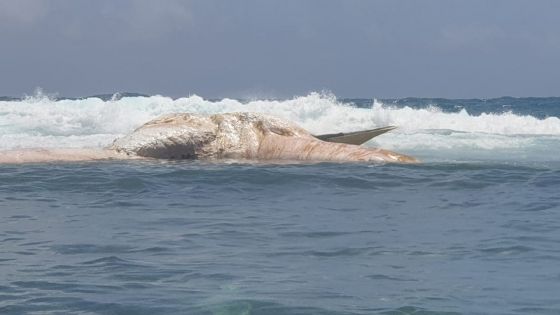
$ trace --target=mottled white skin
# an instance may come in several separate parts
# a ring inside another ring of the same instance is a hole
[[[274,117],[255,113],[234,113],[210,115],[199,115],[184,113],[167,115],[144,124],[129,135],[118,139],[107,149],[26,150],[0,153],[0,163],[15,163],[61,161],[80,161],[106,159],[145,158],[172,159],[220,159],[257,160],[328,161],[344,162],[349,161],[407,163],[416,163],[416,159],[386,150],[362,147],[354,145],[326,142],[319,140],[297,125]]]
[[[174,114],[165,116],[147,123],[136,130],[130,135],[116,140],[110,148],[131,156],[139,156],[174,159],[190,158],[207,159],[224,158],[237,159],[276,160],[333,161],[360,161],[405,163],[418,162],[413,158],[386,150],[369,148],[354,145],[326,142],[319,140],[297,125],[271,116],[254,113],[230,113],[207,116],[188,114]]]

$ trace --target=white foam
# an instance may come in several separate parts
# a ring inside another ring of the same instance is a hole
[[[517,115],[510,112],[497,114],[489,113],[483,113],[477,116],[471,115],[463,108],[460,112],[452,113],[447,113],[434,106],[422,109],[415,109],[408,107],[400,108],[390,107],[376,101],[370,114],[384,120],[388,124],[393,124],[410,131],[421,130],[447,130],[507,135],[560,135],[560,119],[556,117],[549,117],[545,119],[539,119],[532,116]]]
[[[110,144],[113,139],[128,133],[147,121],[163,114],[177,112],[214,113],[249,111],[267,113],[296,122],[316,134],[360,130],[396,124],[400,128],[369,143],[404,152],[418,152],[424,150],[504,150],[529,147],[539,144],[538,138],[544,136],[560,139],[560,119],[556,117],[542,119],[510,113],[471,115],[465,110],[453,113],[442,112],[437,106],[419,109],[407,107],[398,108],[375,101],[371,108],[358,108],[341,103],[331,94],[312,93],[308,95],[281,101],[273,100],[256,100],[245,103],[230,99],[210,101],[195,95],[177,99],[162,96],[140,97],[127,97],[106,101],[96,98],[77,100],[53,100],[41,94],[18,101],[0,101],[0,149],[40,147],[100,147]]]

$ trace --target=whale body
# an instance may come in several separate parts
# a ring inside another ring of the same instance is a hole
[[[114,141],[107,149],[97,149],[23,150],[0,153],[0,162],[11,163],[54,161],[77,161],[107,159],[152,158],[161,159],[213,159],[314,161],[414,163],[418,161],[411,157],[386,150],[341,143],[326,142],[318,139],[304,129],[288,121],[264,114],[243,112],[208,115],[185,113],[170,114],[145,123],[130,134]]]

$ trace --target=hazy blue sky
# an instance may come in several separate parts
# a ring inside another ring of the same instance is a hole
[[[77,96],[124,91],[161,94],[173,96],[196,94],[206,97],[288,97],[305,94],[311,91],[330,90],[340,97],[397,97],[412,96],[433,97],[560,96],[560,1],[544,0],[463,1],[333,0],[220,0],[181,1],[167,0],[0,0],[0,95],[20,96],[40,87],[60,95]]]

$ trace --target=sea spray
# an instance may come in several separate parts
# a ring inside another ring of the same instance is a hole
[[[390,125],[396,125],[398,129],[367,144],[427,156],[442,156],[438,151],[444,150],[449,156],[460,156],[473,151],[495,151],[497,155],[506,154],[509,149],[528,153],[544,150],[560,140],[560,118],[553,116],[540,118],[527,114],[519,114],[506,107],[500,112],[482,112],[472,115],[460,100],[445,100],[446,104],[453,102],[455,111],[443,110],[437,103],[431,104],[408,102],[404,105],[393,102],[374,100],[365,105],[357,101],[340,100],[330,93],[315,93],[284,100],[259,100],[243,101],[226,98],[219,100],[208,100],[196,95],[174,99],[162,95],[146,96],[91,97],[80,99],[57,99],[40,91],[33,96],[20,99],[0,101],[0,149],[48,147],[105,147],[115,139],[131,132],[140,125],[163,114],[185,112],[212,114],[217,113],[250,111],[270,114],[293,121],[315,134],[362,130]]]

